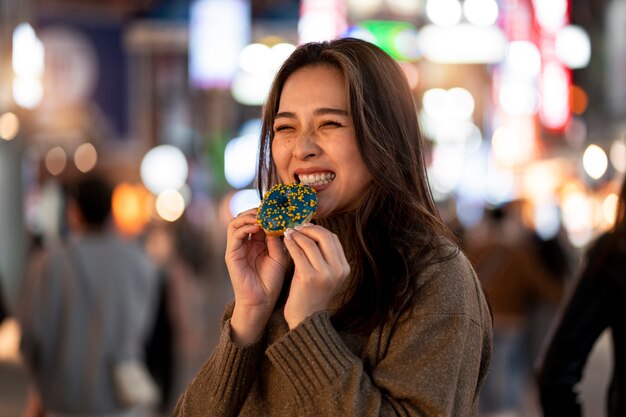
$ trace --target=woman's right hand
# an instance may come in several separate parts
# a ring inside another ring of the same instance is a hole
[[[267,236],[256,221],[257,209],[253,208],[242,213],[230,221],[227,231],[227,239],[225,260],[233,288],[235,299],[235,304],[231,322],[231,328],[233,341],[241,345],[251,344],[260,336],[274,308],[276,302],[281,291],[288,260],[288,255],[279,236]]]

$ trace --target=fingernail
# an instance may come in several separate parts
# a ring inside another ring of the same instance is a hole
[[[300,224],[294,227],[295,230],[300,230],[305,227],[310,226],[312,226],[312,223],[307,222],[307,223]]]
[[[286,228],[284,232],[284,236],[285,238],[290,240],[292,239],[291,235],[294,231],[294,229],[292,228]]]

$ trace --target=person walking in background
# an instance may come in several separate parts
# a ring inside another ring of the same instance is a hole
[[[139,410],[128,403],[127,392],[120,391],[129,373],[140,374],[145,338],[154,322],[157,285],[156,270],[138,245],[121,240],[112,229],[110,221],[112,188],[102,177],[90,176],[68,189],[67,215],[70,232],[67,243],[47,247],[32,261],[32,269],[26,278],[21,295],[18,319],[22,329],[21,352],[44,411],[49,416],[128,416],[139,415]],[[142,388],[138,381],[135,388]]]
[[[577,384],[581,381],[586,362],[595,343],[606,328],[611,330],[613,353],[613,370],[607,396],[607,417],[626,417],[626,177],[622,183],[618,201],[615,224],[610,230],[604,233],[588,248],[584,265],[555,322],[555,326],[546,340],[545,350],[537,362],[537,380],[539,388],[541,405],[545,417],[560,416],[576,417],[582,415],[581,404],[576,391]]]
[[[494,350],[492,366],[481,394],[481,416],[521,416],[525,411],[527,395],[532,381],[532,366],[534,355],[531,348],[531,339],[533,310],[541,304],[547,304],[556,309],[561,299],[565,278],[563,269],[549,268],[543,262],[532,234],[522,223],[519,202],[515,201],[499,207],[487,209],[480,225],[469,233],[466,242],[466,249],[482,283],[492,308],[493,316]]]
[[[474,270],[438,214],[427,182],[423,144],[411,91],[401,67],[377,46],[362,40],[345,38],[326,42],[301,44],[280,68],[264,108],[258,176],[260,193],[278,183],[306,182],[315,189],[319,203],[313,222],[285,231],[285,237],[266,235],[257,222],[257,207],[243,212],[229,222],[225,259],[236,300],[226,309],[219,343],[178,402],[175,417],[238,416],[477,416],[479,391],[489,367],[492,349],[491,315]]]
[[[211,242],[207,240],[205,230],[192,223],[187,217],[183,216],[174,222],[154,222],[145,234],[144,241],[146,252],[158,267],[161,275],[161,294],[156,328],[149,342],[146,356],[149,368],[157,381],[163,388],[163,395],[160,409],[162,416],[170,416],[177,400],[205,361],[207,353],[215,347],[220,332],[219,319],[225,306],[232,298],[232,291],[227,278],[215,264],[219,261],[214,258]]]

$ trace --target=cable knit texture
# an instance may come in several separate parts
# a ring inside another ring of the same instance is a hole
[[[263,335],[251,346],[241,347],[234,344],[230,337],[230,318],[232,305],[226,310],[219,344],[178,402],[173,416],[316,416],[477,416],[479,390],[490,363],[492,347],[491,316],[476,275],[461,251],[456,256],[431,265],[416,278],[418,289],[410,307],[368,335],[356,334],[335,329],[326,310],[315,314],[290,331],[284,319],[282,309],[277,309],[271,317]],[[354,216],[340,215],[317,222],[338,234],[348,252]]]

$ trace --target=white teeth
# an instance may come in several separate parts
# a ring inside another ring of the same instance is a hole
[[[304,174],[299,175],[299,178],[302,183],[311,186],[327,184],[331,182],[335,179],[336,175],[333,173],[325,172],[327,173]]]

